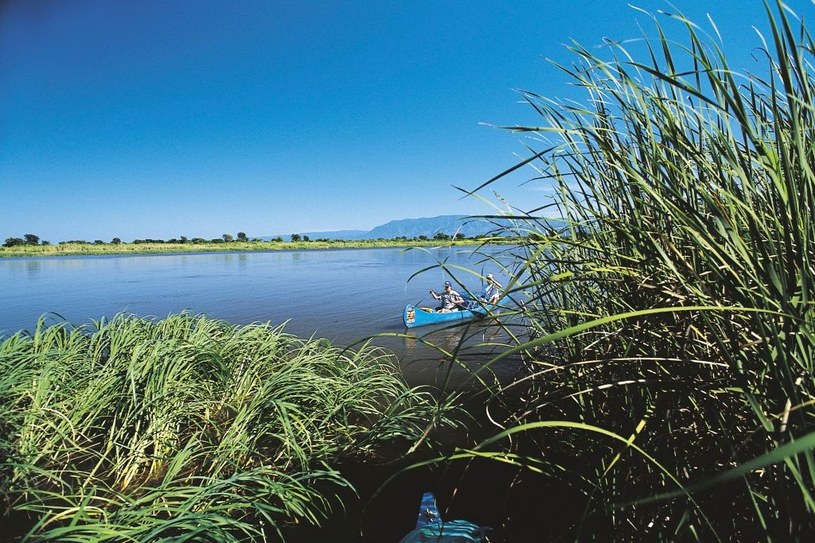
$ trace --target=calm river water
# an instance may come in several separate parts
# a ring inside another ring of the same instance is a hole
[[[303,337],[323,337],[345,346],[377,334],[403,334],[402,310],[406,303],[433,303],[427,291],[432,288],[438,291],[450,276],[441,269],[428,270],[410,279],[413,274],[443,261],[448,266],[463,266],[483,274],[493,272],[500,282],[507,283],[496,266],[473,254],[473,247],[430,249],[384,249],[285,251],[229,253],[28,258],[0,259],[0,338],[21,330],[32,330],[41,315],[78,324],[124,312],[146,317],[160,318],[186,310],[239,324],[257,322],[286,323],[285,331]],[[419,339],[427,330],[417,328],[407,337],[378,338],[375,342],[392,350],[405,362],[428,355]],[[448,348],[461,336],[448,331],[431,336],[430,340]],[[473,291],[482,288],[477,278],[456,271]],[[416,368],[410,380],[422,382],[428,380],[417,373],[428,370]]]

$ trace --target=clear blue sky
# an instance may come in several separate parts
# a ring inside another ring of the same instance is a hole
[[[533,110],[519,101],[518,88],[555,98],[580,97],[548,59],[568,64],[572,57],[563,45],[573,40],[599,49],[605,36],[620,40],[637,38],[653,25],[626,0],[498,1],[253,1],[5,0],[0,7],[0,240],[32,233],[52,242],[77,239],[217,237],[244,231],[249,237],[320,230],[367,229],[393,219],[493,212],[492,208],[477,198],[462,199],[453,186],[474,187],[526,156],[524,137],[484,125],[537,124]],[[706,13],[714,18],[735,66],[767,71],[749,55],[760,43],[751,26],[767,26],[761,0],[676,0],[673,5],[708,29]],[[535,174],[528,169],[495,187],[511,204],[533,208],[546,196],[539,185],[522,183]],[[812,0],[791,0],[788,5],[808,20],[814,14]],[[672,10],[665,1],[630,1],[648,11]]]

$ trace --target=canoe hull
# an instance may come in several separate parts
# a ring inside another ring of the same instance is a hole
[[[461,310],[449,312],[435,312],[432,308],[426,307],[416,306],[409,304],[405,308],[403,314],[403,320],[406,327],[411,328],[436,324],[451,323],[467,321],[485,316],[487,311],[482,307],[478,306],[471,309]]]
[[[485,533],[490,529],[465,520],[456,519],[448,521],[442,519],[437,508],[435,498],[431,492],[425,492],[422,497],[415,529],[401,539],[399,543],[424,543],[428,542],[449,543],[482,543],[486,541]]]

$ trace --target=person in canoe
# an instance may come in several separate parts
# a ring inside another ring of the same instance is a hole
[[[432,288],[429,292],[433,298],[440,301],[440,305],[436,309],[437,312],[449,312],[456,311],[464,307],[464,300],[460,294],[457,291],[453,290],[451,283],[449,281],[445,281],[444,286],[444,292],[440,294],[436,293]]]
[[[487,273],[486,278],[487,282],[481,297],[485,303],[492,304],[496,304],[500,297],[502,286],[500,283],[495,280],[492,273]]]

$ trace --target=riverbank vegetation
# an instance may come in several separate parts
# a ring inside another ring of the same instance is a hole
[[[185,313],[155,321],[124,315],[78,328],[41,321],[33,333],[20,332],[0,344],[0,527],[7,540],[42,541],[275,541],[290,525],[318,524],[333,511],[343,509],[339,493],[348,491],[349,483],[335,467],[339,461],[380,463],[384,446],[391,455],[423,441],[428,424],[445,423],[444,412],[428,394],[407,387],[388,355],[367,345],[356,351],[337,349],[324,340],[303,341],[267,324],[239,326]]]
[[[670,15],[667,24],[680,25],[688,41],[671,43],[657,20],[656,39],[636,44],[610,43],[611,60],[574,45],[575,65],[563,68],[586,94],[585,104],[561,104],[527,92],[524,99],[543,117],[540,126],[523,129],[540,138],[544,149],[528,160],[559,196],[553,206],[515,213],[513,235],[526,241],[518,255],[524,263],[508,293],[529,298],[522,308],[534,337],[494,359],[494,365],[513,352],[525,353],[530,375],[503,392],[525,387],[525,405],[506,421],[505,430],[480,445],[471,456],[490,456],[521,467],[512,491],[538,492],[529,527],[545,525],[553,540],[690,541],[803,541],[815,535],[815,219],[815,80],[812,68],[815,46],[810,32],[780,2],[767,11],[771,31],[756,54],[764,75],[733,72],[716,42],[680,15]],[[559,500],[574,504],[573,514],[550,519],[551,489],[559,488]],[[552,236],[541,219],[548,216],[566,217],[570,226]]]
[[[118,241],[107,243],[100,241],[95,242],[73,241],[56,244],[44,243],[18,243],[7,239],[5,245],[0,247],[0,257],[31,257],[99,255],[148,254],[168,254],[210,252],[241,252],[320,249],[349,249],[372,248],[405,247],[459,246],[488,243],[512,243],[516,240],[503,236],[468,238],[462,235],[452,236],[441,233],[432,237],[422,236],[415,238],[405,238],[362,240],[338,240],[320,239],[312,240],[298,236],[290,241],[277,238],[269,241],[241,239],[217,240],[194,239],[190,240],[136,240],[130,243]]]

